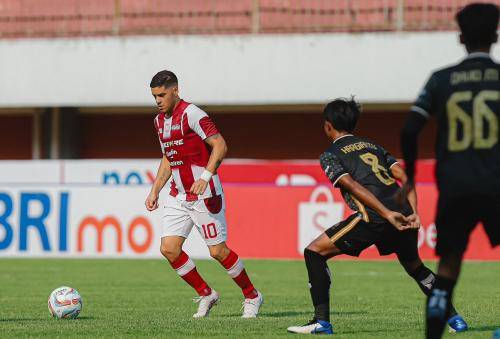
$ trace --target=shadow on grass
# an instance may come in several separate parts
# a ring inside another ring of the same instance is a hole
[[[46,319],[44,318],[0,318],[0,322],[17,322],[34,321],[41,321]]]
[[[266,317],[287,317],[305,315],[310,315],[312,318],[313,312],[309,311],[280,311],[278,312],[261,312],[260,315]],[[348,311],[346,312],[331,312],[331,315],[357,315],[368,314],[368,312],[366,311]]]
[[[496,329],[500,329],[500,325],[495,325],[497,326],[492,325],[490,326],[481,326],[473,327],[469,328],[469,332],[481,332],[490,331],[492,332],[496,330]]]
[[[93,316],[81,316],[76,319],[78,322],[78,320],[83,321],[89,320],[93,320],[97,319]]]
[[[384,328],[383,329],[357,330],[338,331],[337,334],[347,334],[366,333],[387,333],[406,332],[412,331],[415,329],[390,329]],[[422,331],[422,336],[424,333],[422,329]],[[400,337],[405,337],[403,336],[397,336]]]
[[[259,317],[273,318],[282,317],[287,317],[305,315],[312,315],[311,311],[281,311],[279,312],[259,312]],[[232,317],[230,318],[237,317],[241,317],[241,313],[233,313],[229,314],[219,315],[222,317]]]
[[[0,323],[3,322],[20,322],[39,321],[48,321],[46,320],[53,321],[59,321],[63,322],[72,321],[81,321],[92,320],[96,319],[95,317],[91,316],[81,316],[83,317],[79,317],[76,319],[54,319],[50,317],[46,317],[34,318],[35,317],[29,318],[0,318]]]

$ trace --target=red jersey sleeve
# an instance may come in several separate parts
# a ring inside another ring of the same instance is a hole
[[[202,110],[194,105],[190,105],[186,110],[188,121],[189,127],[204,140],[209,137],[219,133],[219,132],[215,124],[212,120],[207,114],[207,113]]]

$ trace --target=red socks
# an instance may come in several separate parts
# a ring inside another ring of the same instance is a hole
[[[211,289],[199,274],[194,263],[184,251],[182,251],[181,255],[171,264],[172,268],[176,271],[178,275],[192,287],[193,287],[200,296],[205,296],[210,295]]]
[[[250,299],[256,298],[258,295],[245,270],[243,263],[235,252],[231,251],[225,260],[221,264],[227,271],[229,275],[242,290],[245,298]]]
[[[191,286],[193,287],[200,296],[205,296],[210,295],[211,289],[198,272],[194,263],[184,251],[183,251],[177,260],[171,263],[172,268],[176,271],[179,276]],[[231,251],[227,257],[222,263],[223,266],[229,275],[242,290],[244,296],[248,299],[252,299],[258,296],[257,292],[250,280],[244,268],[243,263],[235,252]]]

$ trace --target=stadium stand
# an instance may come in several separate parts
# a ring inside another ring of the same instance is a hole
[[[76,37],[113,35],[190,34],[220,34],[340,32],[391,31],[454,30],[455,25],[452,18],[457,9],[468,1],[460,0],[284,0],[194,0],[176,1],[154,0],[90,0],[86,1],[72,0],[0,0],[0,38],[37,37]],[[500,0],[493,1],[500,4]]]

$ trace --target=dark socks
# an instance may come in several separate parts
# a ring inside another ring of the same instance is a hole
[[[419,287],[426,296],[429,297],[432,288],[436,280],[436,277],[432,271],[422,264],[413,272],[409,274],[417,283]],[[453,305],[450,303],[450,312],[449,317],[454,317],[457,313]]]
[[[431,339],[437,339],[441,337],[447,321],[450,315],[450,309],[452,296],[456,281],[444,277],[438,276],[437,277],[427,301],[426,314],[426,338]]]
[[[315,310],[315,319],[330,322],[329,297],[330,282],[331,284],[330,273],[326,261],[327,259],[321,255],[308,249],[304,249],[304,256],[308,273],[311,296]]]

